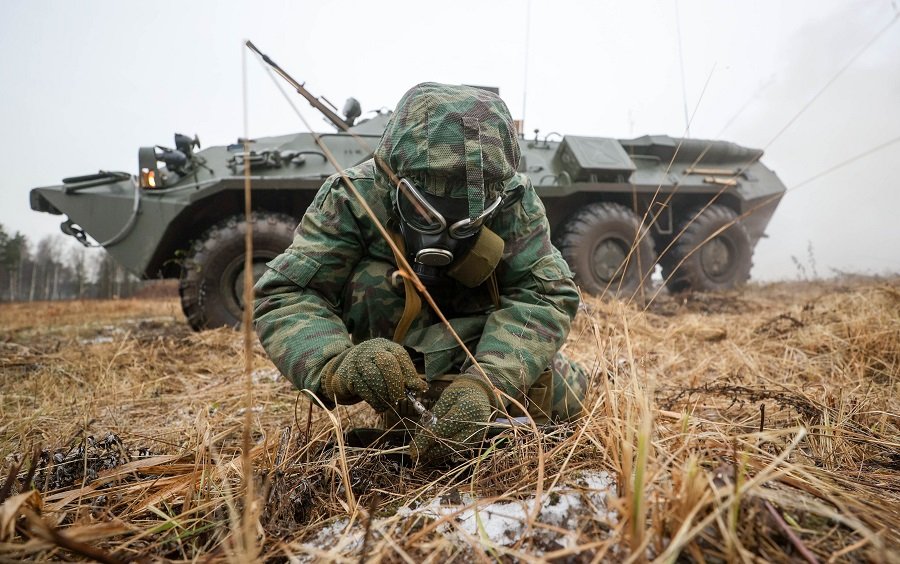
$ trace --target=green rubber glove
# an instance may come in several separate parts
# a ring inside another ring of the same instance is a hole
[[[461,375],[442,392],[432,411],[438,420],[429,428],[422,428],[417,431],[409,448],[410,455],[417,465],[438,462],[480,443],[486,429],[485,424],[490,421],[494,410],[494,393],[487,383],[473,376]]]
[[[427,384],[417,373],[409,355],[402,346],[384,338],[375,338],[356,345],[332,360],[325,367],[322,382],[322,390],[327,397],[340,403],[352,403],[361,399],[370,404],[376,411],[381,412],[393,407],[402,399],[406,398],[406,390],[423,391],[427,388]]]

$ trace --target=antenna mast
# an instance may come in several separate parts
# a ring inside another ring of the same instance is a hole
[[[523,135],[525,125],[528,77],[529,48],[530,46],[530,31],[531,9],[532,1],[528,0],[527,4],[526,13],[525,47],[524,63],[523,68],[523,82],[522,103],[521,118]]]
[[[680,66],[681,82],[683,98],[683,107],[685,122],[685,137],[690,138],[690,123],[687,100],[683,53],[680,21],[679,4],[678,0],[674,0],[675,8],[676,30]]]

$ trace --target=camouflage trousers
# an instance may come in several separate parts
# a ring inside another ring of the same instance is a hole
[[[364,258],[356,267],[345,289],[342,319],[355,343],[378,337],[391,339],[404,311],[405,297],[402,279],[390,263]],[[402,343],[410,353],[417,368],[429,383],[429,389],[421,401],[430,409],[442,390],[468,365],[467,356],[449,332],[427,305],[423,305]],[[538,424],[554,421],[570,421],[581,415],[589,376],[581,366],[567,358],[562,352],[557,352],[550,365],[531,386],[514,395]],[[460,337],[470,350],[474,351],[486,323],[491,302],[470,291],[466,292],[461,304],[458,291],[455,299],[442,300],[437,290],[433,295],[440,305],[448,301],[448,309],[444,313]],[[419,419],[411,406],[402,401],[396,413],[386,415],[386,427],[403,419]],[[514,405],[507,410],[512,418],[526,415]],[[478,311],[465,306],[473,304]]]

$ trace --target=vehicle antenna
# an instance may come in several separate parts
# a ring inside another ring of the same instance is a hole
[[[530,32],[531,10],[532,5],[531,0],[528,0],[526,10],[525,41],[525,47],[523,69],[522,105],[521,116],[521,130],[524,135],[524,129],[527,105],[528,71],[530,40]]]
[[[886,25],[879,30],[832,76],[804,105],[774,136],[762,149],[767,149],[808,110],[819,97],[849,68],[886,32],[900,19],[900,12],[898,12]]]
[[[683,109],[685,121],[685,137],[690,139],[690,121],[687,101],[686,86],[684,67],[684,60],[681,34],[679,4],[678,0],[674,0],[675,8],[675,15],[676,31],[680,68],[681,82],[683,98]]]

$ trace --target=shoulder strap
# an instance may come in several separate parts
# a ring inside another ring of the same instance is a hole
[[[404,285],[405,297],[404,309],[401,317],[396,326],[393,337],[393,341],[401,345],[413,321],[419,314],[421,310],[421,299],[416,291],[412,282],[405,276],[401,276]],[[392,236],[397,247],[401,253],[405,252],[405,247],[403,239],[399,234],[393,233]],[[395,255],[395,262],[399,265],[401,262],[399,257]]]
[[[413,321],[420,314],[422,305],[421,298],[416,291],[412,281],[406,277],[401,275],[404,284],[405,298],[404,309],[400,319],[396,325],[393,337],[393,341],[401,345]],[[489,292],[495,309],[500,307],[500,295],[496,272],[491,272],[487,281]],[[405,246],[402,237],[395,233],[392,235],[397,246],[400,252],[405,252]],[[395,261],[400,264],[399,258],[395,256]]]

